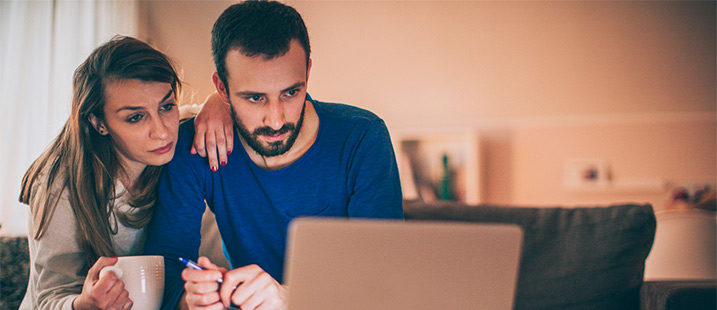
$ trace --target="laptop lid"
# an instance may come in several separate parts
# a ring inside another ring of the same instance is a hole
[[[478,224],[451,222],[420,222],[416,221],[313,218],[299,218],[290,224],[285,269],[286,283],[289,287],[289,310],[384,309],[396,310],[443,309],[512,309],[516,285],[523,231],[516,225]]]

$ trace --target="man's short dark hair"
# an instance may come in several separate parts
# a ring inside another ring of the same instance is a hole
[[[227,88],[226,53],[231,50],[238,49],[245,56],[252,57],[260,55],[268,59],[284,55],[289,51],[291,39],[297,39],[303,47],[306,54],[306,63],[308,67],[310,51],[308,32],[301,16],[294,8],[275,1],[245,1],[231,6],[224,11],[215,22],[212,31],[212,46],[213,58],[218,75]]]

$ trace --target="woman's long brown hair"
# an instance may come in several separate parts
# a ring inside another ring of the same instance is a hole
[[[32,216],[32,234],[35,239],[40,239],[47,228],[61,194],[65,191],[75,216],[79,238],[89,267],[101,256],[116,256],[111,240],[112,228],[110,221],[116,218],[125,226],[140,228],[149,223],[156,198],[156,186],[162,166],[147,166],[133,187],[138,190],[128,199],[133,212],[114,214],[115,192],[115,182],[123,171],[110,135],[100,135],[89,121],[90,115],[104,120],[105,88],[109,82],[128,79],[135,79],[148,82],[170,83],[176,97],[181,87],[177,74],[167,57],[144,42],[130,37],[118,36],[94,50],[76,70],[73,77],[73,94],[71,115],[54,141],[32,164],[23,177],[19,202],[30,205]]]

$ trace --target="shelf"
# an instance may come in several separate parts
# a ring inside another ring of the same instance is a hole
[[[612,181],[600,184],[586,185],[566,185],[566,187],[570,192],[577,193],[591,193],[598,194],[603,193],[607,194],[624,193],[628,193],[632,194],[637,193],[654,193],[652,194],[662,193],[666,191],[668,187],[668,183],[662,180],[649,180],[634,180]]]
[[[443,162],[443,155],[447,156],[449,169],[451,173],[452,187],[455,200],[469,204],[478,204],[481,200],[481,172],[480,138],[478,133],[470,130],[397,130],[391,132],[394,147],[396,151],[404,196],[406,200],[421,199],[427,202],[436,200],[439,185],[444,173]]]

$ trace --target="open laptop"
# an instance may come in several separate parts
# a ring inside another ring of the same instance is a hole
[[[286,259],[285,282],[289,287],[289,310],[385,309],[389,310],[452,309],[512,309],[513,305],[523,233],[519,226],[449,222],[419,222],[415,221],[314,218],[299,218],[290,224]]]

